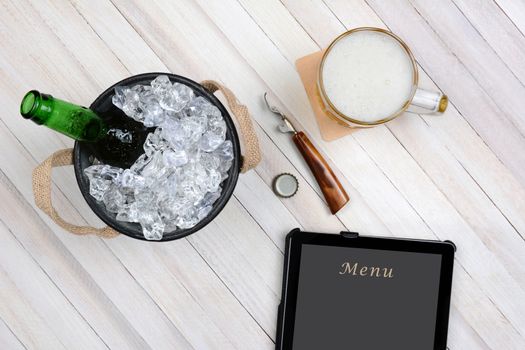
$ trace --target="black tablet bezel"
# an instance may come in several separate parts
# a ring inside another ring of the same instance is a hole
[[[452,242],[401,239],[351,235],[340,235],[320,233],[306,232],[295,229],[286,236],[285,260],[283,276],[283,286],[281,302],[279,309],[276,345],[277,350],[291,350],[293,345],[294,326],[300,267],[302,244],[308,244],[330,246],[358,248],[438,254],[442,256],[437,311],[437,315],[433,350],[446,350],[452,279],[455,247]]]

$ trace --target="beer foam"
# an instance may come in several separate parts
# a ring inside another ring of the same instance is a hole
[[[378,121],[388,117],[399,111],[410,98],[414,87],[414,71],[410,56],[401,44],[392,37],[384,33],[373,31],[358,31],[341,38],[331,49],[324,62],[323,68],[321,73],[325,92],[331,103],[342,113],[350,118],[369,123]]]

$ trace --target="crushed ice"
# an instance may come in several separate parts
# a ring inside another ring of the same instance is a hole
[[[102,201],[108,211],[116,214],[116,220],[140,223],[145,238],[149,240],[160,240],[165,232],[193,227],[209,214],[214,203],[221,196],[221,183],[226,179],[233,160],[233,149],[231,141],[225,140],[226,132],[226,125],[218,108],[204,98],[195,96],[192,89],[183,84],[171,82],[166,75],[160,75],[153,80],[150,85],[137,85],[130,87],[116,87],[112,102],[128,116],[148,127],[156,127],[155,131],[149,134],[143,146],[145,151],[128,170],[102,164],[92,165],[84,170],[90,181],[90,194],[98,201]],[[127,135],[118,135],[123,143],[128,141]]]

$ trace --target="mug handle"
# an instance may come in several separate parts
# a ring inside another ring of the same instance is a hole
[[[409,107],[407,108],[406,112],[421,114],[442,113],[445,111],[448,105],[448,97],[439,91],[429,91],[421,88],[417,88]]]

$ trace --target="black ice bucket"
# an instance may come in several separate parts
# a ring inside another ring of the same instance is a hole
[[[233,193],[240,172],[244,172],[256,166],[260,159],[260,154],[257,138],[246,107],[239,104],[237,100],[231,91],[218,83],[213,81],[205,81],[200,84],[182,76],[166,73],[146,73],[127,78],[108,88],[89,107],[102,117],[106,115],[128,117],[111,102],[115,87],[122,86],[147,85],[159,75],[167,75],[172,83],[177,82],[185,85],[191,88],[196,96],[203,96],[220,110],[227,126],[226,139],[232,141],[234,158],[233,163],[228,172],[228,176],[221,184],[222,189],[221,196],[213,205],[211,212],[194,227],[186,229],[179,229],[169,232],[165,232],[161,241],[171,241],[191,234],[201,229],[214,219],[226,205]],[[116,214],[107,211],[103,203],[97,201],[89,193],[89,180],[83,170],[91,165],[94,158],[90,148],[81,142],[75,142],[72,154],[72,160],[76,177],[81,193],[90,207],[99,218],[110,227],[101,229],[69,224],[58,215],[52,206],[50,195],[46,197],[46,192],[50,190],[50,175],[52,167],[71,164],[71,160],[66,150],[57,152],[34,170],[33,179],[36,204],[43,210],[59,225],[72,233],[81,234],[93,233],[105,237],[115,236],[117,232],[138,239],[145,240],[140,224],[120,221],[116,220]],[[232,113],[236,117],[244,144],[244,156],[241,155],[240,142],[236,127],[228,111],[213,93],[218,90],[222,91],[224,95]]]

